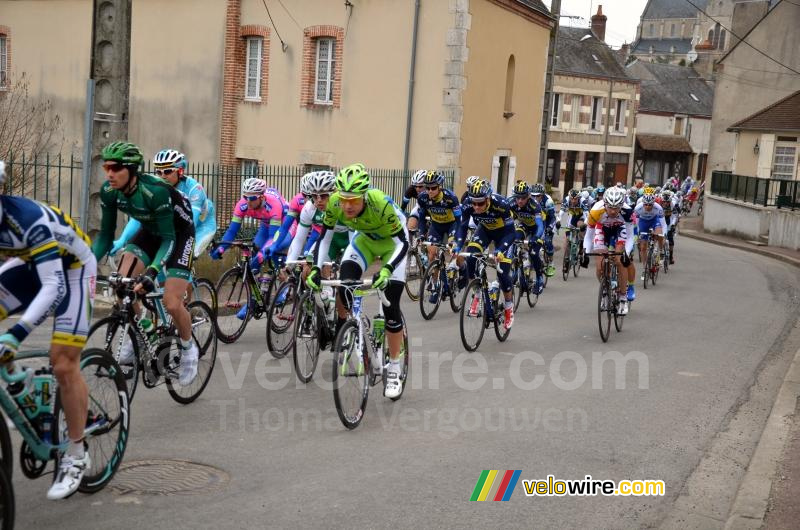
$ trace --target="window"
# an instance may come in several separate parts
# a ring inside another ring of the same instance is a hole
[[[241,159],[241,168],[242,180],[253,177],[258,177],[259,169],[258,164],[258,160],[248,159]]]
[[[649,34],[651,37],[655,36],[655,30],[654,25],[655,24],[651,23],[649,25]]]
[[[573,94],[571,104],[570,127],[573,129],[579,129],[579,117],[581,106],[581,96]]]
[[[699,102],[700,101],[698,97],[695,94],[691,93],[690,92],[690,96],[695,102]]]
[[[778,179],[791,180],[795,179],[795,170],[797,163],[797,146],[787,144],[777,143],[775,148],[773,161],[772,174],[772,178]]]
[[[720,33],[719,44],[718,48],[721,50],[725,49],[726,34],[726,30],[722,29]]]
[[[625,125],[626,101],[619,98],[616,102],[615,117],[614,128],[615,132],[624,133]]]
[[[553,93],[553,103],[551,111],[551,127],[557,127],[560,125],[561,113],[561,93]]]
[[[262,73],[261,69],[262,61],[263,37],[248,37],[246,40],[246,66],[245,89],[245,100],[251,100],[260,101],[261,97],[261,79]]]
[[[602,125],[603,99],[602,97],[592,97],[592,105],[590,121],[590,130],[599,131]]]
[[[675,117],[674,128],[674,134],[677,135],[682,135],[683,131],[683,127],[684,119],[683,117]]]
[[[7,88],[8,84],[8,62],[7,39],[6,35],[0,35],[0,89]]]
[[[513,54],[508,58],[505,92],[504,115],[510,118],[513,113],[512,108],[515,73],[515,58]]]
[[[316,44],[316,66],[315,89],[315,103],[320,104],[329,104],[333,103],[333,89],[335,62],[334,58],[335,48],[335,39],[329,38],[318,38]]]
[[[670,37],[674,37],[675,35],[676,24],[672,23],[670,29]]]

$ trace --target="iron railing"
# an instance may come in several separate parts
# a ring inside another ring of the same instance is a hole
[[[711,194],[718,196],[740,201],[746,203],[766,207],[789,208],[793,210],[800,207],[800,181],[776,179],[769,179],[735,174],[725,171],[712,171]]]

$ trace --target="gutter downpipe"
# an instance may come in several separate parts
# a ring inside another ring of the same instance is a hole
[[[404,146],[403,167],[404,174],[408,172],[408,166],[410,146],[412,117],[414,92],[417,41],[420,5],[421,0],[415,0],[414,22],[413,27],[412,44],[408,95],[405,142]]]

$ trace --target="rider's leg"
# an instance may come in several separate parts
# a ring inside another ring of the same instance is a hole
[[[81,446],[72,448],[80,453],[75,456],[82,456],[83,450],[82,443],[86,424],[88,405],[88,388],[85,381],[80,372],[80,358],[83,345],[76,346],[54,343],[50,347],[50,357],[54,374],[58,383],[58,389],[65,413],[70,443]]]
[[[182,278],[172,277],[168,277],[165,282],[164,286],[163,303],[165,309],[172,317],[180,338],[184,341],[191,341],[191,318],[184,304],[184,298],[187,288],[188,281]]]

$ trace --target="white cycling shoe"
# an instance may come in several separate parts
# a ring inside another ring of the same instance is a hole
[[[62,455],[59,464],[56,477],[46,496],[50,500],[60,500],[68,497],[76,492],[85,473],[91,465],[91,459],[88,453],[84,453],[83,458],[76,458],[67,454]]]
[[[187,350],[182,350],[179,369],[179,384],[182,386],[188,386],[194,381],[197,376],[198,370],[199,350],[196,344],[193,341],[191,347]]]
[[[126,334],[124,338],[121,346],[119,350],[119,355],[118,364],[132,364],[135,360],[135,356],[133,343],[129,335]]]
[[[395,399],[402,395],[403,385],[401,378],[402,367],[400,363],[389,362],[386,373],[386,384],[384,394],[386,398]]]

